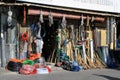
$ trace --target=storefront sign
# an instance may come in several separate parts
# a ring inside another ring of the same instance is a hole
[[[119,2],[120,4],[120,0],[16,0],[19,1],[28,2],[33,3],[44,4],[49,5],[60,6],[65,7],[76,8],[85,9],[98,11],[111,12],[120,13],[119,3],[118,5]]]

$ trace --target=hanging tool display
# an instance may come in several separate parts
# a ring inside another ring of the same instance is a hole
[[[90,55],[92,63],[94,62],[94,54],[93,56],[94,52],[93,45],[93,41],[94,40],[90,39],[90,54],[92,55]]]
[[[53,17],[51,13],[51,10],[48,16],[49,20],[49,25],[50,27],[54,24]]]
[[[81,27],[80,25],[81,29],[80,27],[81,31],[80,32],[81,36],[81,40],[84,41],[85,40],[85,36],[84,23],[83,15],[82,13],[81,20]],[[83,53],[84,59],[85,64],[86,62],[86,53],[85,44],[82,44]]]
[[[62,28],[65,28],[67,24],[67,22],[65,16],[65,14],[62,19],[62,23],[61,24]]]
[[[7,20],[8,24],[8,26],[12,26],[12,14],[13,14],[11,10],[11,7],[9,6],[8,16]]]
[[[94,16],[92,16],[91,24],[92,30],[92,34],[94,42],[94,50],[97,51],[97,46],[96,33],[94,21]]]
[[[94,51],[96,52],[92,55],[94,55],[94,65],[98,68],[103,68],[107,66],[102,62],[102,61],[98,55],[98,50],[97,41],[96,37],[97,39],[97,33],[96,35],[97,29],[97,27],[95,27],[95,23],[93,15],[92,18],[91,22],[92,32],[93,38],[94,44],[93,42],[94,46]]]
[[[21,36],[20,45],[20,59],[23,60],[21,59],[26,59],[28,55],[27,53],[28,49],[27,50],[28,46],[27,46],[29,42],[29,36],[28,31],[24,32],[23,32]]]
[[[42,10],[41,8],[39,20],[41,23],[44,23],[43,14],[42,15]]]
[[[44,36],[44,34],[41,34],[45,27],[51,30],[51,31],[48,30],[50,34],[50,35],[53,38],[57,38],[57,44],[54,45],[56,46],[52,46],[48,52],[51,53],[49,57],[48,57],[50,62],[53,62],[54,56],[56,52],[58,54],[57,57],[57,58],[61,58],[63,60],[69,61],[70,60],[74,62],[75,60],[80,65],[84,67],[84,69],[96,68],[101,66],[102,64],[99,60],[98,56],[94,54],[94,49],[97,53],[97,43],[96,38],[97,34],[96,33],[94,21],[97,18],[95,17],[88,17],[90,16],[85,17],[83,14],[78,18],[82,20],[81,21],[80,24],[78,22],[67,24],[69,21],[69,19],[67,23],[66,19],[68,19],[68,17],[69,13],[67,16],[62,14],[62,17],[61,24],[56,24],[59,26],[60,26],[58,30],[59,32],[56,37],[50,33],[53,30],[50,28],[54,28],[54,23],[53,16],[55,16],[56,15],[51,13],[55,13],[50,11],[49,14],[46,14],[42,12],[42,10],[41,9],[40,14],[39,21],[30,26],[30,28],[32,32],[37,39],[42,39]],[[46,27],[44,23],[43,15],[48,16],[48,24]],[[87,29],[91,31],[91,33],[90,35],[94,37],[92,37],[88,39],[87,40],[86,35]],[[47,37],[49,39],[45,40],[51,43],[53,42]],[[26,39],[23,39],[24,42],[27,41],[26,37],[23,37]],[[91,22],[92,25],[90,27],[90,19],[92,19]],[[87,17],[87,24],[86,24],[85,20]],[[79,26],[81,27],[76,27],[76,25],[81,25]],[[86,50],[86,45],[88,45],[87,48]],[[40,29],[44,28],[43,29],[43,30]],[[55,41],[53,39],[51,40]],[[88,43],[88,44],[85,43],[89,42]],[[93,35],[92,33],[93,31]],[[48,34],[47,36],[49,36]],[[49,46],[51,46],[50,44]],[[59,49],[56,49],[57,48]]]
[[[79,39],[84,40],[84,22],[83,15],[82,13],[81,19],[80,30],[81,30],[80,33],[81,38]]]
[[[76,46],[75,48],[76,43],[75,45],[74,41],[74,37],[75,39],[74,34],[74,26],[73,25],[69,26],[71,27],[71,38],[72,50],[73,61],[76,61],[76,57],[78,57],[74,55],[76,55],[76,48],[75,50]]]
[[[19,47],[20,45],[19,49],[20,47],[19,52],[19,59],[22,60],[27,58],[27,47],[29,40],[29,34],[27,29],[26,31],[21,34],[20,36],[20,40],[19,44],[20,42]]]

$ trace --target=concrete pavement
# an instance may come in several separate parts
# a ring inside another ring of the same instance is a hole
[[[19,74],[16,72],[12,72],[8,70],[7,70],[4,68],[0,67],[0,76],[6,74]],[[64,70],[60,67],[58,67],[51,65],[52,69],[51,67],[52,72],[61,71],[66,71]]]
[[[82,70],[78,72],[73,72],[60,69],[58,71],[56,70],[53,71],[49,74],[43,74],[27,75],[21,75],[15,72],[12,72],[8,71],[4,72],[4,69],[3,71],[4,73],[2,74],[0,70],[0,80],[120,80],[120,70],[116,69],[96,69],[86,70]]]
[[[8,73],[12,73],[12,72],[5,69],[6,68],[1,68],[0,66],[0,76]]]

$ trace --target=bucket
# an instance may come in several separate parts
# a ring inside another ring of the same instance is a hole
[[[73,71],[77,72],[81,69],[80,68],[79,66],[73,66]]]

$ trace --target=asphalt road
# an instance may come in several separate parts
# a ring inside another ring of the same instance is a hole
[[[49,74],[43,74],[27,75],[23,75],[13,72],[5,72],[3,75],[1,72],[0,76],[0,80],[120,80],[120,70],[116,69],[94,69],[90,70],[84,70],[77,72],[72,72],[63,70],[55,71],[54,71]]]

